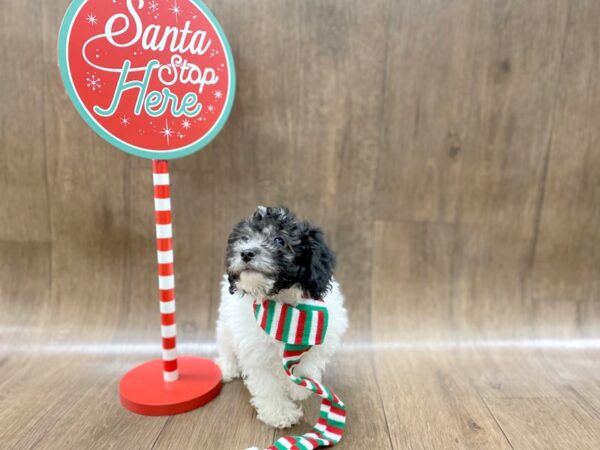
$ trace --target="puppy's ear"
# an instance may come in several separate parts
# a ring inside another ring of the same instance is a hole
[[[303,269],[300,279],[303,289],[310,294],[312,298],[317,299],[322,297],[330,287],[334,268],[336,262],[334,253],[330,250],[325,241],[322,231],[317,227],[306,224],[302,236],[303,252],[301,265]]]

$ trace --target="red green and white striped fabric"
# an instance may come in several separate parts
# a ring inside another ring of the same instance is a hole
[[[333,446],[341,440],[345,428],[346,412],[344,404],[335,393],[322,384],[308,377],[295,376],[294,370],[300,362],[302,357],[310,350],[312,346],[322,344],[326,336],[328,321],[328,309],[323,301],[305,299],[295,307],[268,299],[254,301],[254,313],[258,324],[268,335],[284,343],[283,358],[283,367],[287,375],[292,382],[309,390],[322,398],[319,420],[310,432],[300,436],[285,436],[276,441],[268,450],[311,450],[321,447]]]

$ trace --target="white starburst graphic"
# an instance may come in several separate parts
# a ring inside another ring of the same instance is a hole
[[[151,1],[149,4],[149,8],[152,12],[156,12],[159,9],[158,4],[156,1]]]
[[[208,108],[208,111],[212,113],[213,111],[214,113],[215,107],[212,105],[208,105],[207,110]]]
[[[177,0],[175,0],[173,4],[169,10],[174,14],[176,19],[176,24],[178,21],[178,16],[183,12],[181,8],[177,5]]]
[[[190,129],[191,127],[191,123],[188,119],[184,119],[181,124],[182,128],[186,130]]]
[[[218,100],[222,98],[223,96],[223,94],[221,90],[216,90],[213,94],[215,99]]]
[[[160,132],[166,139],[168,144],[170,144],[170,138],[174,133],[174,131],[170,128],[168,124],[168,120],[165,120],[165,128],[163,128]]]
[[[120,124],[125,127],[130,124],[130,121],[129,117],[125,116],[122,116],[120,119]]]
[[[98,22],[98,21],[97,17],[93,14],[92,15],[91,13],[87,15],[86,20],[92,26],[97,24]]]
[[[86,78],[87,82],[87,87],[93,89],[91,90],[95,91],[100,88],[100,81],[102,80],[94,75],[91,76]]]

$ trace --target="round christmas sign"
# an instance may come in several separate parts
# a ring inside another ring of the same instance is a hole
[[[199,0],[74,0],[64,18],[59,37],[59,62],[63,79],[69,96],[86,122],[103,138],[123,151],[149,159],[172,159],[182,157],[197,151],[209,143],[218,133],[228,118],[235,94],[235,75],[233,58],[224,32],[208,8]]]

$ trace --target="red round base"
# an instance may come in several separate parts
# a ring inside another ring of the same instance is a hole
[[[206,404],[216,397],[221,389],[221,373],[219,368],[212,360],[194,357],[184,356],[178,357],[179,379],[174,382],[164,382],[163,377],[163,364],[161,359],[156,359],[140,365],[131,370],[122,378],[119,387],[121,401],[124,407],[135,413],[150,416],[174,415],[190,411]]]

